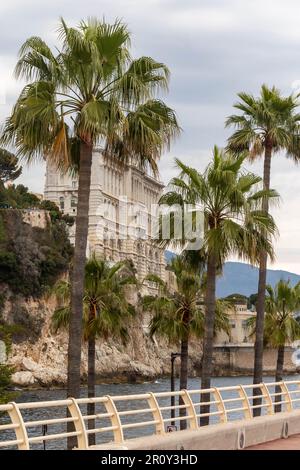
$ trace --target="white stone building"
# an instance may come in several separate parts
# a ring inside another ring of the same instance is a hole
[[[151,176],[134,164],[128,164],[122,167],[108,159],[104,158],[100,151],[95,150],[93,154],[89,216],[88,254],[95,252],[97,256],[101,256],[110,261],[115,262],[125,259],[133,259],[140,280],[149,272],[154,273],[165,279],[165,264],[164,251],[156,246],[151,241],[151,229],[154,225],[153,206],[157,203],[164,186],[158,179]],[[65,214],[76,216],[78,182],[76,177],[69,174],[62,174],[54,167],[47,163],[44,195],[45,199],[55,202]],[[70,231],[70,241],[74,241],[75,226]]]
[[[228,336],[224,331],[218,332],[215,342],[216,346],[230,346],[249,347],[253,347],[255,338],[251,335],[251,331],[247,325],[248,320],[254,316],[256,316],[256,310],[249,310],[246,303],[238,302],[235,306],[229,313],[230,335]]]

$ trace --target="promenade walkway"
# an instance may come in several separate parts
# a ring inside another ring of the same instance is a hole
[[[289,437],[288,439],[282,439],[276,440],[247,448],[244,450],[268,450],[272,451],[277,450],[300,450],[300,434]]]

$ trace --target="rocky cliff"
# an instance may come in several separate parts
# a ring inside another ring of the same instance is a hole
[[[7,361],[14,366],[15,371],[12,377],[14,384],[22,386],[57,386],[66,384],[67,346],[67,335],[65,331],[55,335],[51,330],[51,317],[55,307],[55,299],[43,297],[39,300],[19,298],[11,294],[7,295],[2,315],[7,324],[12,323],[22,323],[23,328],[14,335],[12,347]],[[123,381],[132,381],[147,380],[170,372],[170,355],[177,347],[170,347],[166,342],[159,340],[151,340],[147,332],[146,319],[141,315],[132,322],[130,329],[130,340],[126,347],[113,341],[104,342],[98,339],[96,350],[96,372],[99,380]],[[200,355],[200,347],[196,342],[191,349],[191,372]],[[82,349],[82,378],[85,379],[87,371],[87,347],[83,342]]]
[[[27,387],[47,387],[64,386],[66,382],[68,337],[66,331],[55,334],[51,331],[51,317],[55,308],[55,299],[43,297],[39,300],[27,299],[13,295],[7,296],[2,312],[2,316],[6,323],[22,325],[13,335],[13,342],[7,360],[14,368],[12,379],[15,385]],[[170,346],[166,341],[158,339],[152,340],[147,331],[147,319],[141,313],[129,327],[130,339],[126,347],[114,340],[106,342],[98,339],[96,347],[96,370],[98,381],[107,381],[118,383],[123,381],[130,382],[150,380],[170,373],[170,353],[179,350],[177,345]],[[218,376],[251,375],[253,371],[253,347],[224,347],[216,348],[214,355],[214,374]],[[190,347],[189,373],[191,377],[200,371],[201,345],[195,340]],[[276,362],[276,350],[265,350],[264,359],[264,369],[267,374],[273,374]],[[285,372],[292,374],[299,371],[292,359],[294,350],[287,347],[285,357]],[[82,367],[81,374],[84,383],[87,372],[87,344],[82,343]],[[179,359],[175,365],[179,366]]]
[[[55,308],[55,299],[44,295],[56,279],[64,275],[68,268],[72,253],[64,222],[58,217],[51,217],[51,213],[43,210],[26,211],[11,209],[13,210],[0,210],[0,327],[4,325],[12,328],[12,343],[7,360],[14,368],[13,383],[23,386],[51,386],[66,384],[66,379],[68,338],[66,331],[55,335],[51,330],[51,318]],[[126,347],[113,340],[106,342],[99,340],[97,344],[96,372],[99,378],[114,381],[128,380],[132,381],[148,379],[168,373],[170,369],[170,354],[177,346],[170,348],[167,343],[159,340],[153,342],[147,333],[147,320],[140,313],[130,326],[130,340]],[[87,371],[87,345],[82,343],[82,378],[85,379]],[[190,355],[196,361],[200,354],[200,344],[195,344]],[[193,370],[193,359],[190,363]]]

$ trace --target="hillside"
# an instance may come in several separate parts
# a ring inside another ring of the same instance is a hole
[[[252,266],[244,263],[234,262],[226,262],[224,268],[223,274],[217,281],[217,297],[225,297],[234,293],[239,293],[248,296],[257,292],[258,278],[258,268]],[[274,270],[268,269],[267,282],[273,286],[281,279],[287,280],[289,279],[293,285],[300,281],[300,275],[281,270]],[[166,260],[170,261],[173,256],[173,253],[166,251]]]
[[[224,297],[233,293],[240,293],[247,296],[257,292],[258,278],[258,268],[243,263],[235,262],[227,262],[225,265],[222,277],[217,280],[217,297]],[[281,270],[273,270],[269,269],[267,275],[267,282],[273,286],[281,279],[286,280],[290,280],[293,285],[300,281],[300,275]]]

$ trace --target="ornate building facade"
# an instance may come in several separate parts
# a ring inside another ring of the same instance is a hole
[[[104,158],[100,151],[95,150],[93,154],[90,199],[88,246],[88,255],[94,252],[97,256],[101,256],[110,261],[115,262],[126,259],[130,259],[134,262],[140,281],[148,273],[154,273],[165,279],[165,264],[164,251],[153,244],[151,240],[151,232],[155,224],[153,208],[158,201],[164,186],[158,179],[151,176],[133,163],[129,163],[124,167]],[[47,162],[45,188],[44,195],[45,199],[55,202],[65,214],[76,216],[78,182],[76,177],[69,174],[62,174]],[[70,231],[70,239],[74,242],[75,226]]]

